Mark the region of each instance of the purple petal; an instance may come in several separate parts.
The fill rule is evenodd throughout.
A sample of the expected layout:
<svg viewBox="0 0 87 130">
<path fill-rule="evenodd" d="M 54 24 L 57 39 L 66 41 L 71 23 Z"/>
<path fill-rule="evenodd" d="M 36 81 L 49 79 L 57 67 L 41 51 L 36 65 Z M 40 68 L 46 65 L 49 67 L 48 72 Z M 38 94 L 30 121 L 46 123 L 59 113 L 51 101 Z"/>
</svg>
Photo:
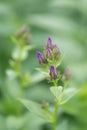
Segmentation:
<svg viewBox="0 0 87 130">
<path fill-rule="evenodd" d="M 51 79 L 53 79 L 57 78 L 58 73 L 57 72 L 56 68 L 53 66 L 51 66 L 50 69 L 50 73 Z"/>
<path fill-rule="evenodd" d="M 47 48 L 53 49 L 52 48 L 52 39 L 49 37 L 47 41 L 46 49 Z"/>
</svg>

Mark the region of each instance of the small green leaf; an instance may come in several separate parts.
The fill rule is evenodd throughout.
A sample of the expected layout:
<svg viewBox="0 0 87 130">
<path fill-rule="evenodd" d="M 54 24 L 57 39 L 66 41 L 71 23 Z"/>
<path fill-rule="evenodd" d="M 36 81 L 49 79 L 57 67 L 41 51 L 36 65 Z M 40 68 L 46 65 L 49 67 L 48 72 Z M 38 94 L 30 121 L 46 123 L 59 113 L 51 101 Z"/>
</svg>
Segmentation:
<svg viewBox="0 0 87 130">
<path fill-rule="evenodd" d="M 50 89 L 53 94 L 59 102 L 59 104 L 64 104 L 65 103 L 75 95 L 79 90 L 75 88 L 65 88 L 64 90 L 62 86 L 57 86 L 59 87 L 51 87 Z"/>
<path fill-rule="evenodd" d="M 46 69 L 48 68 L 36 68 L 36 70 L 40 72 L 46 76 L 50 75 L 49 74 L 48 70 Z"/>
<path fill-rule="evenodd" d="M 79 90 L 80 89 L 72 88 L 67 88 L 65 89 L 64 89 L 63 93 L 62 100 L 60 104 L 64 104 L 65 103 L 75 95 Z"/>
<path fill-rule="evenodd" d="M 28 55 L 28 51 L 26 49 L 20 50 L 19 48 L 15 48 L 14 52 L 12 54 L 12 58 L 16 60 L 18 59 L 23 60 L 25 60 L 26 59 Z"/>
<path fill-rule="evenodd" d="M 57 86 L 59 87 L 51 87 L 50 89 L 54 96 L 59 100 L 62 98 L 63 92 L 63 87 L 61 86 Z"/>
<path fill-rule="evenodd" d="M 48 111 L 47 111 L 41 107 L 41 105 L 35 102 L 28 100 L 23 99 L 19 99 L 19 100 L 29 111 L 43 119 L 47 122 L 52 122 L 53 119 L 51 113 Z"/>
<path fill-rule="evenodd" d="M 30 45 L 27 45 L 23 48 L 26 50 L 30 50 L 34 49 L 34 46 Z"/>
<path fill-rule="evenodd" d="M 19 45 L 19 41 L 13 36 L 11 36 L 11 39 L 13 43 Z"/>
<path fill-rule="evenodd" d="M 12 69 L 8 69 L 6 72 L 7 76 L 11 79 L 15 79 L 17 77 L 17 73 L 13 70 Z"/>
</svg>

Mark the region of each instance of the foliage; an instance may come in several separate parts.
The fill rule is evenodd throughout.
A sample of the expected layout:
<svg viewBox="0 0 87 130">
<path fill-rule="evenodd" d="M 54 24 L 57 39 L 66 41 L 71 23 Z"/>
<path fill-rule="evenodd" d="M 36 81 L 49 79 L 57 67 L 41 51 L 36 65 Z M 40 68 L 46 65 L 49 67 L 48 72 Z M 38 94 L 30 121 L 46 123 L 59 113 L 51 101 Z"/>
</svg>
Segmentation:
<svg viewBox="0 0 87 130">
<path fill-rule="evenodd" d="M 64 60 L 61 68 L 62 72 L 67 63 L 71 69 L 72 73 L 72 80 L 70 84 L 70 87 L 81 88 L 78 94 L 66 104 L 62 105 L 59 110 L 58 129 L 62 130 L 66 129 L 73 130 L 87 130 L 87 119 L 86 115 L 87 111 L 87 62 L 87 52 L 86 54 L 87 46 L 87 5 L 87 1 L 85 0 L 27 0 L 0 0 L 0 58 L 0 130 L 29 130 L 27 129 L 35 130 L 41 130 L 50 129 L 50 124 L 44 124 L 44 120 L 43 122 L 38 116 L 38 118 L 34 115 L 27 113 L 27 110 L 21 105 L 17 99 L 20 94 L 20 88 L 18 88 L 19 84 L 17 80 L 14 80 L 14 84 L 12 78 L 9 82 L 6 72 L 10 67 L 9 62 L 12 53 L 15 48 L 15 46 L 11 40 L 10 37 L 14 35 L 14 32 L 20 28 L 26 23 L 30 29 L 30 32 L 32 36 L 30 44 L 34 46 L 34 47 L 29 54 L 27 58 L 22 64 L 22 74 L 25 74 L 26 72 L 32 76 L 29 77 L 30 81 L 28 85 L 24 87 L 24 91 L 23 96 L 24 94 L 26 98 L 42 103 L 44 99 L 45 101 L 49 102 L 49 104 L 53 105 L 53 97 L 48 90 L 50 84 L 47 84 L 45 78 L 42 73 L 38 72 L 33 68 L 38 67 L 38 63 L 36 59 L 35 54 L 37 49 L 42 49 L 43 45 L 44 45 L 45 41 L 49 35 L 53 37 L 54 41 L 58 41 L 59 46 L 64 55 Z M 50 108 L 51 110 L 54 108 Z M 38 73 L 38 77 L 37 74 Z"/>
</svg>

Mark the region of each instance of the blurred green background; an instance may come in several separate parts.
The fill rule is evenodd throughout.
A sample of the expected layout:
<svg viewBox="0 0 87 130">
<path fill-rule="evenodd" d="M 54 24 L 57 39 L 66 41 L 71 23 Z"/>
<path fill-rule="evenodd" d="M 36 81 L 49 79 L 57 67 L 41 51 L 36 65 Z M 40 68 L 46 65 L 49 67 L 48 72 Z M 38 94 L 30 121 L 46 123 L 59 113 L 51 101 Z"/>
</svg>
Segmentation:
<svg viewBox="0 0 87 130">
<path fill-rule="evenodd" d="M 14 83 L 7 83 L 6 71 L 9 67 L 9 59 L 11 58 L 11 54 L 14 48 L 14 46 L 11 41 L 10 36 L 15 34 L 16 30 L 20 29 L 23 25 L 27 25 L 29 27 L 31 35 L 31 44 L 36 47 L 29 53 L 29 57 L 23 62 L 23 72 L 29 72 L 32 76 L 32 83 L 29 87 L 25 88 L 25 98 L 28 98 L 38 102 L 47 101 L 52 105 L 54 100 L 49 91 L 49 86 L 50 86 L 44 78 L 43 75 L 39 74 L 36 77 L 37 71 L 34 69 L 39 66 L 36 57 L 36 51 L 42 49 L 46 42 L 48 35 L 52 37 L 54 42 L 59 44 L 61 51 L 64 55 L 64 59 L 62 64 L 62 68 L 68 65 L 71 69 L 72 75 L 72 79 L 71 83 L 74 87 L 81 88 L 80 92 L 72 99 L 66 104 L 62 106 L 59 110 L 59 117 L 57 130 L 87 130 L 87 0 L 0 0 L 0 130 L 50 130 L 50 124 L 45 124 L 43 121 L 27 111 L 26 109 L 20 116 L 16 113 L 19 111 L 19 107 L 14 100 L 13 96 L 15 97 L 17 94 L 17 85 Z M 35 85 L 33 82 L 34 79 Z M 9 95 L 10 92 L 10 97 Z"/>
</svg>

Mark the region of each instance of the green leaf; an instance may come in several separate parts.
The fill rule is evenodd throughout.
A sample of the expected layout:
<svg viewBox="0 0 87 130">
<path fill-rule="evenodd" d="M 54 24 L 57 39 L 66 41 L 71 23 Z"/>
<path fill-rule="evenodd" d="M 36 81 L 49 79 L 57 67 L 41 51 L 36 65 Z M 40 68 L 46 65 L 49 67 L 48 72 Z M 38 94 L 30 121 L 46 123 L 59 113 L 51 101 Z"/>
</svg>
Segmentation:
<svg viewBox="0 0 87 130">
<path fill-rule="evenodd" d="M 13 36 L 11 36 L 11 39 L 13 43 L 19 45 L 19 41 Z"/>
<path fill-rule="evenodd" d="M 8 69 L 6 72 L 7 76 L 11 79 L 15 79 L 17 77 L 17 73 L 13 70 L 12 69 Z"/>
<path fill-rule="evenodd" d="M 15 48 L 14 53 L 13 51 L 12 58 L 16 60 L 18 60 L 16 59 L 25 60 L 26 59 L 28 55 L 28 51 L 24 48 L 23 50 L 18 49 L 20 48 Z"/>
<path fill-rule="evenodd" d="M 59 87 L 51 87 L 50 89 L 53 94 L 59 102 L 59 104 L 64 104 L 65 103 L 75 95 L 79 90 L 75 88 L 65 88 L 64 90 L 62 86 L 57 86 Z"/>
<path fill-rule="evenodd" d="M 53 94 L 58 100 L 59 102 L 61 100 L 63 93 L 63 87 L 62 86 L 54 87 L 54 86 L 50 88 L 50 89 Z"/>
<path fill-rule="evenodd" d="M 65 90 L 64 88 L 62 99 L 61 104 L 64 104 L 65 103 L 75 95 L 79 90 L 80 89 L 72 88 L 66 88 Z"/>
<path fill-rule="evenodd" d="M 23 99 L 19 99 L 19 100 L 29 111 L 43 119 L 47 122 L 52 122 L 53 119 L 51 113 L 45 109 L 42 108 L 41 105 L 35 102 L 28 100 Z"/>
<path fill-rule="evenodd" d="M 48 72 L 47 68 L 36 68 L 36 70 L 40 72 L 46 76 L 48 76 L 49 72 Z"/>
</svg>

